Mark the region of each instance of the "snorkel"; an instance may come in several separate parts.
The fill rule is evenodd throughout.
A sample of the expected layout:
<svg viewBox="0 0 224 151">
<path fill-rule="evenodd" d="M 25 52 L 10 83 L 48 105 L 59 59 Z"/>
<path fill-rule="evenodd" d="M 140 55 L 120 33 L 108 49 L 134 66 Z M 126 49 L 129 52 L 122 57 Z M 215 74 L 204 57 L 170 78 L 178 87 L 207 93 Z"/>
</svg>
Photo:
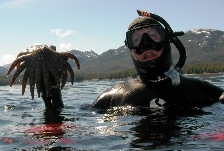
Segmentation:
<svg viewBox="0 0 224 151">
<path fill-rule="evenodd" d="M 150 17 L 156 20 L 162 24 L 164 25 L 166 33 L 167 33 L 167 38 L 170 42 L 174 44 L 178 50 L 179 51 L 180 57 L 176 65 L 175 64 L 175 68 L 177 71 L 181 71 L 180 70 L 184 65 L 187 57 L 185 48 L 182 43 L 177 36 L 181 36 L 184 35 L 184 32 L 180 31 L 182 32 L 173 32 L 173 31 L 169 24 L 161 17 L 155 14 L 149 13 L 144 11 L 138 10 L 137 11 L 137 12 L 139 15 L 140 16 Z"/>
<path fill-rule="evenodd" d="M 129 27 L 129 31 L 126 33 L 126 37 L 125 44 L 130 50 L 134 48 L 130 45 L 130 38 L 128 34 L 134 30 L 142 29 L 148 27 L 155 26 L 159 26 L 163 27 L 165 33 L 164 40 L 159 44 L 163 43 L 163 50 L 162 54 L 158 58 L 151 61 L 145 62 L 141 62 L 137 60 L 131 55 L 136 68 L 139 74 L 141 79 L 148 81 L 161 81 L 157 79 L 167 79 L 168 76 L 172 81 L 173 86 L 174 85 L 178 85 L 180 83 L 179 74 L 180 69 L 184 66 L 186 59 L 186 52 L 184 47 L 182 43 L 178 38 L 177 36 L 181 36 L 184 35 L 184 32 L 173 32 L 173 31 L 169 24 L 161 17 L 155 14 L 150 13 L 143 11 L 137 10 L 137 14 L 138 13 L 140 17 L 136 18 L 131 24 Z M 177 63 L 173 68 L 172 64 L 172 60 L 171 49 L 170 43 L 172 43 L 175 45 L 179 52 L 180 57 Z M 137 54 L 142 52 L 138 50 L 134 49 L 137 51 Z M 157 45 L 160 46 L 161 48 L 161 45 Z"/>
</svg>

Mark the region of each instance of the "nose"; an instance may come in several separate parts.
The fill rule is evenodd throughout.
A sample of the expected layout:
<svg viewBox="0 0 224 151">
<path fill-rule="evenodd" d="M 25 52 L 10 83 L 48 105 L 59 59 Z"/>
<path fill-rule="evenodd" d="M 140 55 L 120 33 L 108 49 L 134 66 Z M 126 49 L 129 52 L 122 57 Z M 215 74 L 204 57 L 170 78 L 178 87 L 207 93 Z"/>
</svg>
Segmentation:
<svg viewBox="0 0 224 151">
<path fill-rule="evenodd" d="M 155 48 L 154 42 L 147 33 L 143 33 L 140 44 L 141 49 L 143 49 L 143 50 Z"/>
</svg>

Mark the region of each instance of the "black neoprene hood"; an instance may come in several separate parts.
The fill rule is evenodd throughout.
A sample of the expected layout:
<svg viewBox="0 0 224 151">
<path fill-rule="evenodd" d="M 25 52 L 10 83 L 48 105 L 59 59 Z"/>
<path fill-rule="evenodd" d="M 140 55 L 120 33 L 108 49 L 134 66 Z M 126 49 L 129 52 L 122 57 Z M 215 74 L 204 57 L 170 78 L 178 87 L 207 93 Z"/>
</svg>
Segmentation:
<svg viewBox="0 0 224 151">
<path fill-rule="evenodd" d="M 155 14 L 139 10 L 137 10 L 139 17 L 132 21 L 128 28 L 128 30 L 126 33 L 125 45 L 132 51 L 134 50 L 135 53 L 139 55 L 143 53 L 145 51 L 156 50 L 154 51 L 161 50 L 159 46 L 162 46 L 162 53 L 158 58 L 144 62 L 142 62 L 138 60 L 132 55 L 131 55 L 133 62 L 140 77 L 143 81 L 161 81 L 158 79 L 167 79 L 166 76 L 167 76 L 171 79 L 173 84 L 173 75 L 167 75 L 167 74 L 176 70 L 178 72 L 183 67 L 187 57 L 185 48 L 182 43 L 177 36 L 181 36 L 185 34 L 182 31 L 178 32 L 173 32 L 173 31 L 169 24 L 161 17 Z M 156 28 L 160 27 L 159 28 L 164 30 L 164 38 L 161 42 L 153 41 L 153 39 L 150 40 L 151 37 L 149 35 L 148 37 L 142 36 L 141 40 L 138 46 L 137 46 L 133 44 L 132 35 L 135 31 L 136 30 L 140 30 L 144 28 L 148 28 L 149 27 Z M 172 70 L 173 63 L 170 43 L 173 43 L 176 47 L 179 52 L 180 56 L 179 60 L 178 61 L 174 66 L 174 70 Z"/>
<path fill-rule="evenodd" d="M 150 80 L 162 75 L 163 75 L 163 72 L 167 71 L 170 67 L 172 64 L 172 59 L 170 47 L 169 42 L 167 42 L 165 38 L 164 40 L 166 41 L 166 46 L 163 49 L 163 51 L 160 57 L 151 61 L 143 62 L 141 62 L 137 60 L 132 56 L 132 59 L 137 70 L 137 71 L 141 78 Z M 164 26 L 163 26 L 156 20 L 150 17 L 141 16 L 139 17 L 138 17 L 134 20 L 131 23 L 128 28 L 128 30 L 126 34 L 126 36 L 128 36 L 128 33 L 137 30 L 149 27 L 151 27 L 155 26 L 163 28 L 165 32 Z M 128 46 L 128 42 L 127 41 L 129 37 L 127 37 L 126 38 L 126 43 Z"/>
<path fill-rule="evenodd" d="M 131 23 L 128 28 L 128 31 L 130 31 L 144 28 L 152 26 L 156 25 L 154 26 L 162 26 L 159 22 L 149 17 L 139 17 L 137 18 L 131 22 Z"/>
</svg>

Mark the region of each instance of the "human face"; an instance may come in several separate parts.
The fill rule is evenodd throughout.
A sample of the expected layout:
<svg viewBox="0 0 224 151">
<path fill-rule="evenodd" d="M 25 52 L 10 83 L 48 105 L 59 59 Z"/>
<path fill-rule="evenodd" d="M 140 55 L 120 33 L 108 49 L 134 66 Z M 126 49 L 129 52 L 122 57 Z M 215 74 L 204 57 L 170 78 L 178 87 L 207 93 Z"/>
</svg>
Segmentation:
<svg viewBox="0 0 224 151">
<path fill-rule="evenodd" d="M 161 56 L 162 52 L 163 52 L 163 48 L 159 51 L 151 50 L 147 50 L 145 51 L 141 54 L 140 55 L 135 52 L 135 50 L 131 49 L 131 53 L 132 55 L 137 61 L 144 62 L 150 61 L 156 59 Z"/>
</svg>

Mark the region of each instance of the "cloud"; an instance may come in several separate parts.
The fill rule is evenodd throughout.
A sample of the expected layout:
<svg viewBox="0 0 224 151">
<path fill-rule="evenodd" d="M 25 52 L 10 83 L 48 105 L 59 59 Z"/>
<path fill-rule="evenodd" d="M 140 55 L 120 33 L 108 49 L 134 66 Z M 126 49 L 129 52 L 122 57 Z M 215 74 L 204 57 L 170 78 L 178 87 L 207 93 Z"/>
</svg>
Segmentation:
<svg viewBox="0 0 224 151">
<path fill-rule="evenodd" d="M 0 6 L 9 6 L 22 7 L 33 1 L 34 0 L 3 0 L 0 2 Z"/>
<path fill-rule="evenodd" d="M 61 29 L 57 28 L 59 29 L 51 29 L 51 34 L 53 34 L 60 38 L 62 38 L 72 35 L 74 32 L 74 30 L 61 31 L 63 30 Z"/>
<path fill-rule="evenodd" d="M 16 57 L 13 55 L 8 54 L 6 55 L 2 58 L 0 60 L 0 66 L 1 66 L 12 63 L 15 59 Z"/>
<path fill-rule="evenodd" d="M 72 49 L 72 44 L 70 43 L 60 43 L 59 46 L 59 51 L 67 51 Z"/>
</svg>

